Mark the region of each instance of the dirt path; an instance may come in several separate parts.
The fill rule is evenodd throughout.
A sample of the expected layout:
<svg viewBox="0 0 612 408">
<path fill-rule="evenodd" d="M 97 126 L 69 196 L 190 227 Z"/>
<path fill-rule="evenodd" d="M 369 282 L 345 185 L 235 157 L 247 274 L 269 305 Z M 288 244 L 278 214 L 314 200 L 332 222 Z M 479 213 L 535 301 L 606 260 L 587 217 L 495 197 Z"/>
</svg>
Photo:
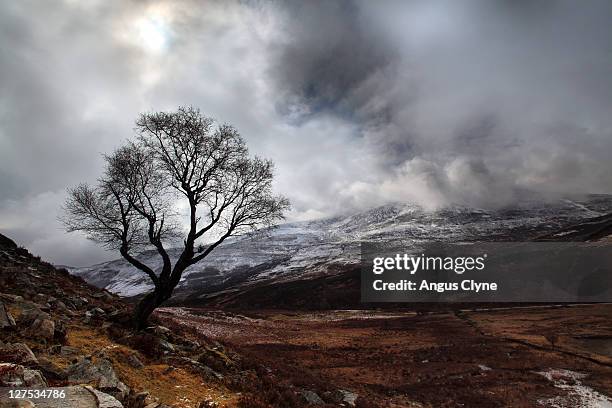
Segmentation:
<svg viewBox="0 0 612 408">
<path fill-rule="evenodd" d="M 612 346 L 612 305 L 566 307 L 428 314 L 355 311 L 337 311 L 316 313 L 298 312 L 265 312 L 242 314 L 191 309 L 169 308 L 161 310 L 160 315 L 165 319 L 195 328 L 203 335 L 230 344 L 244 355 L 267 367 L 281 378 L 291 381 L 295 386 L 321 393 L 331 388 L 349 390 L 378 406 L 487 407 L 612 407 L 609 397 L 612 393 L 612 356 L 606 355 L 607 341 Z"/>
</svg>

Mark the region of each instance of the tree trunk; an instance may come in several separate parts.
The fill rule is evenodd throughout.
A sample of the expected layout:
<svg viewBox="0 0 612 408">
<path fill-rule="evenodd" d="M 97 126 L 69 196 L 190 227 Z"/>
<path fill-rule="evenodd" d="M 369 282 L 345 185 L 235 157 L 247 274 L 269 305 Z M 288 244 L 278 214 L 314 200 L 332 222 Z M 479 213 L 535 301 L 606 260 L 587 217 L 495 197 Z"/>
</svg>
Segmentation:
<svg viewBox="0 0 612 408">
<path fill-rule="evenodd" d="M 133 319 L 133 325 L 136 330 L 141 330 L 147 327 L 148 320 L 153 311 L 171 297 L 174 290 L 178 284 L 182 275 L 182 273 L 189 265 L 188 263 L 179 260 L 175 266 L 170 280 L 163 280 L 158 283 L 153 291 L 146 294 L 140 301 L 134 310 Z"/>
<path fill-rule="evenodd" d="M 148 293 L 142 298 L 134 309 L 133 318 L 133 325 L 136 330 L 141 330 L 147 327 L 148 320 L 153 311 L 169 298 L 164 296 L 161 290 L 156 288 L 154 291 Z"/>
</svg>

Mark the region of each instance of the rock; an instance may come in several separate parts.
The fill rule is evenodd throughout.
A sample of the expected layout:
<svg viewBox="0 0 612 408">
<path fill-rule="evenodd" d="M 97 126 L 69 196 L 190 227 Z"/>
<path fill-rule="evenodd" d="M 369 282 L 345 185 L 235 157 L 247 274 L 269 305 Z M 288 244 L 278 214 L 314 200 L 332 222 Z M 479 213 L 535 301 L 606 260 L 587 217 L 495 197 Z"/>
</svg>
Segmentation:
<svg viewBox="0 0 612 408">
<path fill-rule="evenodd" d="M 48 302 L 48 296 L 44 294 L 40 293 L 37 293 L 32 300 L 36 303 L 42 305 L 46 305 Z"/>
<path fill-rule="evenodd" d="M 0 300 L 0 329 L 4 329 L 14 327 L 16 324 L 14 319 L 10 313 L 6 308 L 4 304 Z"/>
<path fill-rule="evenodd" d="M 205 347 L 202 353 L 198 356 L 197 360 L 201 363 L 210 367 L 218 371 L 222 371 L 222 372 L 236 368 L 236 363 L 230 359 L 224 351 L 225 350 L 215 347 L 216 348 Z"/>
<path fill-rule="evenodd" d="M 149 396 L 149 392 L 140 392 L 138 393 L 130 392 L 125 403 L 126 406 L 130 408 L 144 408 L 146 404 L 145 403 L 146 398 Z"/>
<path fill-rule="evenodd" d="M 138 368 L 139 369 L 144 367 L 144 365 L 135 353 L 132 353 L 134 354 L 130 354 L 127 358 L 127 361 L 130 366 L 134 368 Z"/>
<path fill-rule="evenodd" d="M 19 399 L 11 399 L 7 397 L 0 396 L 0 407 L 7 408 L 38 408 L 34 403 L 29 400 Z"/>
<path fill-rule="evenodd" d="M 23 343 L 14 343 L 12 344 L 8 343 L 0 346 L 0 361 L 7 362 L 29 366 L 33 366 L 39 363 L 35 355 L 27 345 Z"/>
<path fill-rule="evenodd" d="M 188 339 L 184 338 L 181 338 L 181 345 L 182 345 L 184 349 L 191 351 L 199 350 L 202 346 L 196 341 L 192 341 Z"/>
<path fill-rule="evenodd" d="M 100 318 L 106 315 L 106 312 L 102 309 L 98 307 L 86 311 L 85 316 L 85 320 L 84 318 L 85 323 L 89 323 L 92 319 L 96 318 Z"/>
<path fill-rule="evenodd" d="M 53 320 L 45 318 L 37 318 L 32 324 L 29 329 L 29 333 L 34 337 L 41 338 L 49 341 L 54 339 L 55 335 L 55 324 Z"/>
<path fill-rule="evenodd" d="M 24 323 L 29 323 L 33 322 L 36 318 L 40 317 L 49 318 L 49 315 L 41 310 L 40 306 L 32 301 L 28 300 L 20 299 L 22 300 L 14 300 L 11 302 L 14 310 L 20 317 L 15 316 L 18 324 L 20 322 Z"/>
<path fill-rule="evenodd" d="M 75 309 L 80 309 L 82 308 L 89 303 L 88 299 L 87 299 L 83 297 L 74 296 L 76 297 L 72 297 L 65 299 L 66 302 L 74 306 Z"/>
<path fill-rule="evenodd" d="M 341 394 L 342 394 L 342 401 L 350 406 L 354 407 L 356 403 L 357 397 L 358 399 L 358 394 L 352 392 L 347 390 L 343 390 L 341 389 L 337 391 Z"/>
<path fill-rule="evenodd" d="M 129 393 L 129 388 L 119 380 L 113 368 L 112 363 L 109 359 L 99 357 L 95 363 L 90 359 L 86 358 L 82 358 L 71 365 L 66 369 L 67 379 L 69 382 L 78 384 L 85 383 L 94 383 L 98 389 L 111 395 L 122 402 Z"/>
<path fill-rule="evenodd" d="M 7 387 L 47 387 L 47 383 L 41 372 L 37 370 L 28 369 L 21 365 L 6 363 L 0 363 L 0 386 Z"/>
<path fill-rule="evenodd" d="M 96 299 L 101 299 L 107 301 L 111 301 L 113 300 L 113 296 L 109 293 L 105 291 L 101 292 L 94 293 L 92 296 L 91 294 L 91 296 Z"/>
<path fill-rule="evenodd" d="M 63 356 L 75 356 L 80 354 L 82 352 L 77 348 L 69 346 L 61 346 L 59 350 L 59 354 Z"/>
<path fill-rule="evenodd" d="M 18 324 L 25 326 L 29 326 L 39 319 L 43 320 L 46 319 L 50 319 L 50 315 L 40 309 L 39 305 L 32 302 L 26 301 L 22 301 L 13 305 L 19 309 L 19 314 L 16 319 Z"/>
<path fill-rule="evenodd" d="M 5 302 L 20 302 L 24 301 L 23 297 L 19 295 L 15 295 L 4 293 L 0 293 L 0 299 Z"/>
<path fill-rule="evenodd" d="M 164 363 L 179 366 L 186 366 L 197 372 L 204 377 L 208 379 L 215 380 L 222 380 L 224 376 L 207 366 L 195 360 L 185 357 L 181 357 L 171 356 L 163 359 Z"/>
<path fill-rule="evenodd" d="M 157 337 L 150 333 L 146 333 L 139 333 L 127 337 L 128 345 L 141 352 L 146 356 L 156 358 L 160 357 L 163 353 L 161 346 Z"/>
<path fill-rule="evenodd" d="M 155 326 L 152 328 L 152 332 L 157 335 L 164 338 L 169 339 L 171 335 L 171 330 L 163 326 Z"/>
<path fill-rule="evenodd" d="M 66 394 L 64 399 L 60 399 L 54 400 L 54 407 L 59 408 L 70 408 L 74 407 L 85 408 L 90 408 L 99 407 L 98 398 L 92 390 L 82 386 L 71 386 L 62 388 L 65 390 Z"/>
<path fill-rule="evenodd" d="M 61 313 L 66 314 L 70 316 L 74 316 L 74 312 L 69 309 L 68 308 L 64 302 L 60 300 L 56 300 L 50 303 L 53 308 Z"/>
<path fill-rule="evenodd" d="M 88 390 L 94 395 L 97 400 L 97 408 L 123 408 L 123 405 L 114 397 L 110 395 L 95 389 L 91 387 L 84 387 Z"/>
<path fill-rule="evenodd" d="M 58 344 L 56 344 L 51 346 L 50 346 L 47 351 L 50 355 L 51 354 L 55 355 L 60 353 L 62 346 Z"/>
<path fill-rule="evenodd" d="M 63 369 L 62 369 L 57 365 L 50 360 L 43 357 L 39 359 L 38 367 L 42 372 L 46 378 L 63 381 L 67 378 L 66 374 Z"/>
<path fill-rule="evenodd" d="M 90 387 L 77 386 L 61 387 L 61 389 L 64 393 L 63 397 L 57 398 L 22 399 L 18 405 L 13 405 L 5 404 L 5 401 L 12 401 L 0 392 L 0 407 L 8 407 L 22 408 L 26 407 L 45 408 L 124 408 L 122 404 L 110 395 L 101 392 Z M 12 400 L 13 403 L 18 400 Z"/>
<path fill-rule="evenodd" d="M 94 308 L 89 311 L 95 316 L 103 316 L 107 313 L 104 310 L 98 307 Z"/>
<path fill-rule="evenodd" d="M 203 400 L 205 401 L 201 401 L 198 407 L 199 408 L 219 408 L 219 404 L 217 402 L 209 400 Z"/>
<path fill-rule="evenodd" d="M 162 350 L 166 351 L 167 352 L 173 352 L 175 351 L 175 347 L 172 344 L 165 340 L 160 338 L 159 340 L 159 344 Z"/>
<path fill-rule="evenodd" d="M 54 329 L 53 339 L 57 342 L 62 344 L 66 343 L 67 330 L 65 324 L 61 321 L 59 320 L 55 322 Z"/>
<path fill-rule="evenodd" d="M 315 405 L 323 405 L 325 404 L 323 400 L 319 397 L 319 395 L 312 391 L 306 390 L 305 390 L 300 393 L 304 399 L 308 404 Z"/>
</svg>

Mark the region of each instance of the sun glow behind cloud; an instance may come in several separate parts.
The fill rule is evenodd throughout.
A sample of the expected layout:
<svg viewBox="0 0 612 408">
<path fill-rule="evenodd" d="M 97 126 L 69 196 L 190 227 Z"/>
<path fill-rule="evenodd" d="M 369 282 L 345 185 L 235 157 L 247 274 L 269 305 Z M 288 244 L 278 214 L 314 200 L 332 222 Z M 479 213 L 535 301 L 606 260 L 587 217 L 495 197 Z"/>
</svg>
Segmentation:
<svg viewBox="0 0 612 408">
<path fill-rule="evenodd" d="M 168 46 L 168 27 L 164 20 L 158 16 L 151 16 L 138 19 L 135 24 L 136 38 L 138 43 L 147 51 L 153 53 L 160 53 L 166 50 Z"/>
<path fill-rule="evenodd" d="M 172 14 L 168 8 L 151 6 L 146 9 L 144 13 L 140 13 L 132 16 L 125 20 L 119 30 L 119 37 L 126 43 L 140 49 L 149 55 L 161 55 L 169 50 L 172 34 L 171 24 Z"/>
</svg>

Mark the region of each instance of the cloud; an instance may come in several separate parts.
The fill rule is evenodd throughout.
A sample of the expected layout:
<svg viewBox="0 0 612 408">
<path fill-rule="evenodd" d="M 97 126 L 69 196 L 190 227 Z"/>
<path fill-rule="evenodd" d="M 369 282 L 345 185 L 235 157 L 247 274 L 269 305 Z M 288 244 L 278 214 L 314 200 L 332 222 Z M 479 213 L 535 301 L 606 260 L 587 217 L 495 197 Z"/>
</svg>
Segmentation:
<svg viewBox="0 0 612 408">
<path fill-rule="evenodd" d="M 607 156 L 612 149 L 612 38 L 610 24 L 612 3 L 596 0 L 583 5 L 570 1 L 414 1 L 226 2 L 165 1 L 137 2 L 66 2 L 5 2 L 0 9 L 0 229 L 43 256 L 60 263 L 88 264 L 115 257 L 74 235 L 65 235 L 56 220 L 66 188 L 82 181 L 94 182 L 102 167 L 101 153 L 110 151 L 132 135 L 133 122 L 139 112 L 174 108 L 180 104 L 193 104 L 221 122 L 233 123 L 245 137 L 252 152 L 276 162 L 276 189 L 294 202 L 290 220 L 327 216 L 393 201 L 412 201 L 433 209 L 452 203 L 480 206 L 504 206 L 533 191 L 552 195 L 611 191 L 612 163 Z"/>
</svg>

